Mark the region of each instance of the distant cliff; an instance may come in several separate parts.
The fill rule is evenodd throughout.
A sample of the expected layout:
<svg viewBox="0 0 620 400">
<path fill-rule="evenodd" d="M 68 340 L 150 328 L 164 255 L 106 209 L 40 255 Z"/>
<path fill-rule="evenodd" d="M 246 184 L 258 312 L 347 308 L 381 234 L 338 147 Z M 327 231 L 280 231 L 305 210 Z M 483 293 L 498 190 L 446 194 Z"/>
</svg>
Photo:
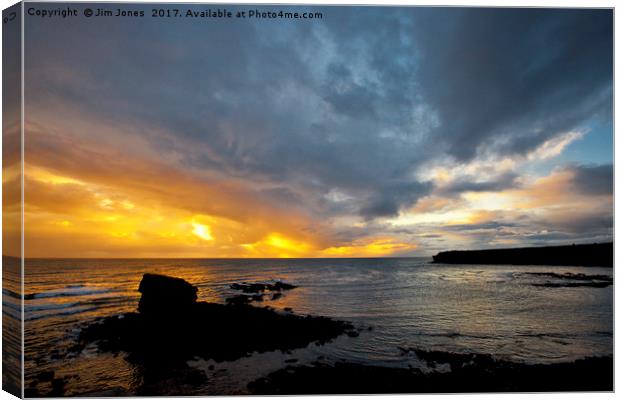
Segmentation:
<svg viewBox="0 0 620 400">
<path fill-rule="evenodd" d="M 467 264 L 494 264 L 529 265 L 555 265 L 578 266 L 596 266 L 613 267 L 613 243 L 594 244 L 542 247 L 461 251 L 448 251 L 439 253 L 433 257 L 434 263 Z"/>
</svg>

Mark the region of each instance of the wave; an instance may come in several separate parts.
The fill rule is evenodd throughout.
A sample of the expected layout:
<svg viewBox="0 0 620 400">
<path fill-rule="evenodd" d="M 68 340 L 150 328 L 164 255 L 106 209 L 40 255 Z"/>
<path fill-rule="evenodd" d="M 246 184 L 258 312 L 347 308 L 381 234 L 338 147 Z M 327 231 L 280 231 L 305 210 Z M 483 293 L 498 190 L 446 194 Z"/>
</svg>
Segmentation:
<svg viewBox="0 0 620 400">
<path fill-rule="evenodd" d="M 45 298 L 71 297 L 82 296 L 86 296 L 98 294 L 104 294 L 112 292 L 112 290 L 108 288 L 100 288 L 84 285 L 69 285 L 59 289 L 55 289 L 43 292 L 27 294 L 24 296 L 25 300 L 29 300 Z"/>
<path fill-rule="evenodd" d="M 60 303 L 62 304 L 54 303 L 46 303 L 38 305 L 26 305 L 25 308 L 26 313 L 30 313 L 39 311 L 58 310 L 69 308 L 82 304 L 79 302 L 75 302 L 73 303 Z"/>
<path fill-rule="evenodd" d="M 494 336 L 490 335 L 485 335 L 467 334 L 455 331 L 448 331 L 446 332 L 439 332 L 435 333 L 421 332 L 411 333 L 411 335 L 416 336 L 436 337 L 457 338 L 464 338 L 485 339 L 493 339 L 497 338 L 497 335 Z"/>
<path fill-rule="evenodd" d="M 102 297 L 86 298 L 81 300 L 71 296 L 67 299 L 76 299 L 73 301 L 58 302 L 50 297 L 38 301 L 28 302 L 25 305 L 25 321 L 31 321 L 46 318 L 51 318 L 68 315 L 78 314 L 82 312 L 88 312 L 93 310 L 120 306 L 128 301 L 127 297 L 121 296 L 107 295 Z"/>
<path fill-rule="evenodd" d="M 40 314 L 30 315 L 25 317 L 25 321 L 32 321 L 52 317 L 65 316 L 88 312 L 97 310 L 99 308 L 98 306 L 84 307 L 85 306 L 77 308 L 71 309 L 65 310 L 67 311 L 51 314 Z"/>
<path fill-rule="evenodd" d="M 16 299 L 21 300 L 21 295 L 18 293 L 9 289 L 5 288 L 2 289 L 2 294 L 10 297 Z"/>
</svg>

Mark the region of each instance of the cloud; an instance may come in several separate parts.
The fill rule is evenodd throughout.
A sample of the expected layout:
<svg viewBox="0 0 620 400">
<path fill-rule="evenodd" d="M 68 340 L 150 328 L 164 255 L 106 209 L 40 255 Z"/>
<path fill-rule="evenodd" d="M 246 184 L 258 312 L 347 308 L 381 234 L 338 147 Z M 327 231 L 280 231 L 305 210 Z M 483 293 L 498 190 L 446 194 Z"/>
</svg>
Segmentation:
<svg viewBox="0 0 620 400">
<path fill-rule="evenodd" d="M 613 195 L 613 165 L 609 164 L 607 165 L 599 165 L 577 166 L 570 168 L 571 172 L 574 174 L 573 178 L 573 182 L 576 188 L 581 192 L 585 194 L 596 195 Z"/>
<path fill-rule="evenodd" d="M 574 165 L 564 167 L 558 167 L 543 177 L 521 176 L 519 186 L 507 185 L 503 187 L 485 187 L 488 191 L 472 191 L 470 187 L 455 187 L 456 196 L 450 191 L 438 189 L 430 196 L 424 197 L 416 206 L 389 221 L 393 231 L 401 230 L 417 240 L 420 247 L 441 249 L 445 244 L 434 242 L 437 234 L 458 249 L 574 243 L 613 241 L 613 218 L 612 165 L 590 166 Z"/>
<path fill-rule="evenodd" d="M 456 194 L 460 194 L 464 192 L 496 192 L 511 188 L 515 188 L 519 186 L 518 177 L 520 176 L 515 173 L 505 173 L 491 180 L 480 181 L 476 181 L 474 177 L 468 176 L 470 177 L 461 178 L 439 188 L 438 193 L 447 195 Z"/>
<path fill-rule="evenodd" d="M 49 20 L 31 32 L 29 74 L 40 77 L 27 87 L 33 110 L 46 109 L 48 114 L 66 114 L 74 109 L 75 119 L 90 119 L 106 125 L 120 120 L 146 139 L 154 153 L 175 154 L 185 169 L 226 171 L 229 175 L 252 182 L 277 182 L 283 191 L 302 194 L 306 208 L 321 208 L 323 195 L 335 189 L 355 199 L 347 209 L 368 218 L 394 214 L 426 193 L 430 186 L 406 177 L 426 155 L 416 151 L 416 130 L 426 129 L 424 116 L 412 111 L 423 106 L 412 94 L 405 91 L 411 84 L 397 80 L 404 77 L 411 62 L 405 53 L 412 47 L 399 39 L 404 28 L 393 28 L 391 22 L 400 22 L 393 12 L 377 14 L 371 10 L 350 16 L 344 9 L 334 8 L 336 18 L 352 19 L 351 30 L 346 32 L 332 22 L 310 25 L 283 23 L 263 28 L 252 24 L 220 24 L 186 23 L 169 27 L 142 21 L 131 27 L 113 21 L 118 31 L 111 36 L 109 25 L 89 24 L 86 35 L 79 35 L 86 27 L 82 25 L 60 28 Z M 376 38 L 354 50 L 345 43 L 345 36 L 371 37 L 363 24 L 378 16 L 383 26 L 373 34 L 379 35 L 404 58 L 378 60 L 375 47 L 382 42 Z M 50 46 L 40 47 L 37 37 L 55 35 Z M 97 54 L 85 50 L 97 42 Z M 221 44 L 220 37 L 226 37 L 231 46 Z M 70 51 L 60 45 L 68 42 L 73 43 Z M 87 131 L 78 133 L 102 141 Z M 114 65 L 106 63 L 110 59 L 118 60 Z M 176 46 L 181 37 L 185 46 Z M 148 32 L 149 44 L 143 43 Z M 326 51 L 331 45 L 337 52 Z"/>
<path fill-rule="evenodd" d="M 607 119 L 611 116 L 612 93 L 610 84 L 612 80 L 612 14 L 605 10 L 511 9 L 452 8 L 448 9 L 424 9 L 417 13 L 413 27 L 423 61 L 419 65 L 419 80 L 424 97 L 437 112 L 442 123 L 432 132 L 435 140 L 446 147 L 448 153 L 461 160 L 470 160 L 486 148 L 504 154 L 524 154 L 555 136 L 580 126 L 594 115 Z"/>
<path fill-rule="evenodd" d="M 507 156 L 488 152 L 474 159 L 464 162 L 449 156 L 433 160 L 427 165 L 422 166 L 417 178 L 426 182 L 434 182 L 434 193 L 443 196 L 449 195 L 457 196 L 467 192 L 495 192 L 513 188 L 518 188 L 522 183 L 521 171 L 539 162 L 551 160 L 561 154 L 567 146 L 583 137 L 585 132 L 572 131 L 558 135 L 545 141 L 525 154 Z"/>
<path fill-rule="evenodd" d="M 569 131 L 571 132 L 564 133 L 551 138 L 545 141 L 528 153 L 526 157 L 529 160 L 542 160 L 554 157 L 560 155 L 566 147 L 575 141 L 580 139 L 584 136 L 584 132 L 576 131 Z"/>
<path fill-rule="evenodd" d="M 320 7 L 325 19 L 309 23 L 297 21 L 226 22 L 174 21 L 163 25 L 149 18 L 134 21 L 94 19 L 67 25 L 51 18 L 27 25 L 26 80 L 28 156 L 30 166 L 87 183 L 75 192 L 76 199 L 67 198 L 67 208 L 79 212 L 72 202 L 96 203 L 97 196 L 125 198 L 151 210 L 164 209 L 190 219 L 197 214 L 250 226 L 247 237 L 235 236 L 233 227 L 225 232 L 267 255 L 271 234 L 278 233 L 291 243 L 305 242 L 313 252 L 332 247 L 356 249 L 381 241 L 410 245 L 418 231 L 405 232 L 389 225 L 402 215 L 417 223 L 438 226 L 450 217 L 455 225 L 476 210 L 454 212 L 477 195 L 524 192 L 528 208 L 544 207 L 560 198 L 530 185 L 520 167 L 527 162 L 553 159 L 585 134 L 593 118 L 611 119 L 612 11 L 606 10 Z M 592 167 L 567 170 L 552 179 L 562 189 L 574 179 L 572 197 L 607 193 L 607 174 Z M 42 190 L 32 197 L 30 205 L 54 209 L 53 199 L 46 198 Z M 48 196 L 59 195 L 52 184 Z M 148 229 L 133 229 L 147 237 Z M 428 241 L 447 238 L 427 236 Z"/>
</svg>

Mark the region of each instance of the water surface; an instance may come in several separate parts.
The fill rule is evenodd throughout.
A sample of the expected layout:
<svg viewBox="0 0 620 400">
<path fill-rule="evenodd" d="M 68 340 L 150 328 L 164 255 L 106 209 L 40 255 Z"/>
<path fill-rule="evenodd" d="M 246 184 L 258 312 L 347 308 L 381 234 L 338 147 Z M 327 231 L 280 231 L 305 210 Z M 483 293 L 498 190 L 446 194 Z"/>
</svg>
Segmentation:
<svg viewBox="0 0 620 400">
<path fill-rule="evenodd" d="M 81 326 L 98 317 L 135 311 L 140 296 L 136 289 L 143 274 L 149 272 L 180 277 L 199 287 L 199 301 L 222 302 L 235 293 L 229 286 L 236 282 L 252 282 L 279 279 L 299 286 L 279 299 L 255 304 L 259 306 L 268 305 L 279 310 L 289 307 L 299 314 L 323 315 L 350 321 L 364 329 L 359 337 L 343 336 L 324 346 L 313 345 L 287 354 L 276 352 L 257 354 L 233 362 L 219 363 L 198 359 L 188 362 L 191 367 L 204 370 L 208 377 L 207 382 L 195 385 L 190 391 L 195 394 L 245 393 L 247 383 L 292 363 L 299 365 L 320 359 L 329 362 L 342 360 L 373 365 L 425 368 L 413 353 L 403 352 L 402 348 L 493 354 L 496 358 L 528 363 L 557 363 L 592 356 L 612 354 L 613 331 L 612 286 L 603 288 L 585 287 L 543 287 L 535 285 L 558 282 L 556 278 L 531 273 L 549 272 L 612 276 L 611 268 L 472 265 L 440 265 L 421 258 L 396 259 L 160 260 L 28 260 L 26 264 L 25 339 L 26 384 L 44 392 L 46 383 L 37 381 L 38 373 L 51 370 L 67 381 L 66 394 L 137 394 L 145 381 L 144 368 L 126 361 L 124 354 L 98 354 L 93 347 L 75 355 L 70 349 Z M 248 326 L 248 335 L 260 327 Z"/>
</svg>

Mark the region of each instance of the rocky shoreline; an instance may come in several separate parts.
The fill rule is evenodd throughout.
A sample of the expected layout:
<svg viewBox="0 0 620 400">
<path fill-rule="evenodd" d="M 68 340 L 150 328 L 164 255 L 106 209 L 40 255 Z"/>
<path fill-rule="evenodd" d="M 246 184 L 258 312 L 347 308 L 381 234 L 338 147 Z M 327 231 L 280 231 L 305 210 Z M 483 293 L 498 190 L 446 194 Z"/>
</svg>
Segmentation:
<svg viewBox="0 0 620 400">
<path fill-rule="evenodd" d="M 435 263 L 458 264 L 487 264 L 510 265 L 545 265 L 568 266 L 586 266 L 613 267 L 613 243 L 596 243 L 592 244 L 581 244 L 577 245 L 517 248 L 493 249 L 482 250 L 448 251 L 440 252 L 432 257 Z"/>
<path fill-rule="evenodd" d="M 552 279 L 553 280 L 542 283 L 533 284 L 533 286 L 556 288 L 567 287 L 585 287 L 604 288 L 613 285 L 613 277 L 608 275 L 590 275 L 579 273 L 564 273 L 562 274 L 550 272 L 531 272 L 526 275 L 539 276 Z"/>
<path fill-rule="evenodd" d="M 373 366 L 344 362 L 332 364 L 317 362 L 310 366 L 290 366 L 270 374 L 249 384 L 248 388 L 253 395 L 364 394 L 423 393 L 524 392 L 604 391 L 613 391 L 613 357 L 588 358 L 569 363 L 531 365 L 498 360 L 489 355 L 477 354 L 458 354 L 435 351 L 412 350 L 434 368 L 442 365 L 447 367 L 447 372 L 434 371 L 429 373 L 413 368 L 396 368 Z"/>
<path fill-rule="evenodd" d="M 81 330 L 75 350 L 95 342 L 100 351 L 114 352 L 123 351 L 128 353 L 132 358 L 146 360 L 153 358 L 158 360 L 171 359 L 181 359 L 188 360 L 196 356 L 217 361 L 233 360 L 249 355 L 254 352 L 283 351 L 304 347 L 311 343 L 322 344 L 343 334 L 355 336 L 359 333 L 351 323 L 320 316 L 303 316 L 288 312 L 278 312 L 269 307 L 254 307 L 241 302 L 230 302 L 226 305 L 196 301 L 196 288 L 183 280 L 154 274 L 144 274 L 139 290 L 142 294 L 137 313 L 127 313 L 122 315 L 102 318 Z M 281 283 L 280 288 L 293 289 Z"/>
<path fill-rule="evenodd" d="M 612 356 L 588 358 L 572 362 L 533 365 L 502 360 L 486 354 L 462 354 L 416 348 L 399 348 L 402 356 L 413 361 L 409 368 L 384 367 L 350 362 L 323 357 L 307 359 L 300 363 L 294 356 L 284 359 L 292 350 L 305 348 L 312 343 L 323 345 L 342 335 L 357 337 L 362 329 L 349 323 L 326 317 L 298 315 L 289 309 L 278 311 L 272 308 L 252 305 L 296 289 L 295 285 L 278 281 L 231 284 L 229 288 L 240 293 L 228 298 L 224 304 L 197 301 L 197 288 L 182 279 L 145 273 L 139 287 L 142 295 L 136 312 L 100 318 L 83 327 L 68 354 L 81 354 L 87 347 L 109 355 L 122 355 L 141 370 L 141 382 L 130 393 L 121 388 L 82 395 L 97 396 L 140 395 L 201 395 L 212 383 L 212 372 L 225 371 L 221 365 L 258 353 L 281 352 L 284 356 L 281 366 L 262 377 L 248 379 L 246 389 L 241 386 L 233 393 L 218 394 L 286 395 L 323 394 L 440 393 L 496 392 L 613 391 L 613 360 Z M 29 397 L 62 396 L 66 394 L 66 383 L 74 378 L 43 370 L 26 392 Z M 602 275 L 531 273 L 568 284 L 589 282 L 612 284 L 612 280 Z M 192 366 L 198 359 L 209 360 L 208 370 Z"/>
</svg>

